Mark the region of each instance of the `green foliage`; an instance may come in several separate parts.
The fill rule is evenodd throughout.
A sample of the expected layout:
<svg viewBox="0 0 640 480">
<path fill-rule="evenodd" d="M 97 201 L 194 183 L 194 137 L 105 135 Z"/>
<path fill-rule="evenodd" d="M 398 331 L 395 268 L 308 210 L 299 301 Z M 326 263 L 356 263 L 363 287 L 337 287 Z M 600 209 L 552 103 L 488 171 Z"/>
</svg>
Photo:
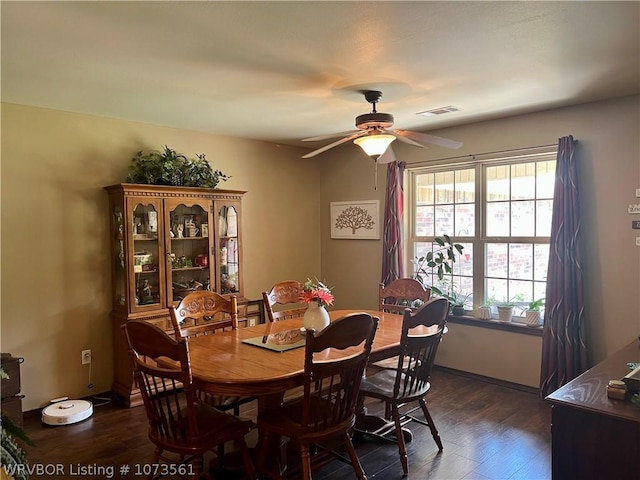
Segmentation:
<svg viewBox="0 0 640 480">
<path fill-rule="evenodd" d="M 539 298 L 541 299 L 531 301 L 528 306 L 528 310 L 533 311 L 540 311 L 540 309 L 544 304 L 544 298 Z"/>
<path fill-rule="evenodd" d="M 426 284 L 426 279 L 435 274 L 439 281 L 446 284 L 445 275 L 453 275 L 453 264 L 456 262 L 457 256 L 461 254 L 464 248 L 461 244 L 453 243 L 449 235 L 446 234 L 441 237 L 435 237 L 434 241 L 440 248 L 431 252 L 428 252 L 426 256 L 411 260 L 416 266 L 413 277 L 417 280 L 426 288 L 431 288 L 432 292 L 438 295 L 448 299 L 451 305 L 456 305 L 461 306 L 466 304 L 470 294 L 463 295 L 456 290 L 452 281 L 448 291 L 444 291 L 435 286 Z"/>
<path fill-rule="evenodd" d="M 428 252 L 426 256 L 417 258 L 411 261 L 416 265 L 414 276 L 423 286 L 428 287 L 425 283 L 426 277 L 434 273 L 440 281 L 444 280 L 445 274 L 453 274 L 453 264 L 456 260 L 456 253 L 461 254 L 464 247 L 460 244 L 454 244 L 449 236 L 445 234 L 441 237 L 435 237 L 434 242 L 438 244 L 441 248 L 439 250 Z M 426 271 L 427 267 L 431 271 Z"/>
<path fill-rule="evenodd" d="M 138 152 L 133 158 L 126 181 L 130 183 L 215 188 L 220 181 L 225 181 L 231 178 L 219 170 L 214 170 L 206 159 L 205 154 L 196 154 L 196 158 L 190 159 L 165 145 L 163 152 L 153 151 L 148 153 Z"/>
</svg>

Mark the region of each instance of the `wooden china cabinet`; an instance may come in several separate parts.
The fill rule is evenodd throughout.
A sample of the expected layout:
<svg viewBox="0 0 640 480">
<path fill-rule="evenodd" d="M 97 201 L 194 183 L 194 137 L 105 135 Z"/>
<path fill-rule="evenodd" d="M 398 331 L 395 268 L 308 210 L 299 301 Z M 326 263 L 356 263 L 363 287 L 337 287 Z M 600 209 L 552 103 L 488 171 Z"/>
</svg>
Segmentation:
<svg viewBox="0 0 640 480">
<path fill-rule="evenodd" d="M 210 289 L 222 294 L 235 294 L 238 298 L 240 323 L 247 320 L 247 301 L 243 295 L 241 215 L 241 201 L 244 191 L 220 190 L 216 189 L 130 184 L 120 184 L 104 187 L 109 195 L 112 279 L 112 317 L 114 353 L 114 377 L 113 392 L 131 407 L 142 403 L 139 390 L 135 385 L 121 325 L 130 319 L 141 319 L 151 322 L 173 335 L 168 309 L 176 304 L 188 293 L 194 290 Z"/>
</svg>

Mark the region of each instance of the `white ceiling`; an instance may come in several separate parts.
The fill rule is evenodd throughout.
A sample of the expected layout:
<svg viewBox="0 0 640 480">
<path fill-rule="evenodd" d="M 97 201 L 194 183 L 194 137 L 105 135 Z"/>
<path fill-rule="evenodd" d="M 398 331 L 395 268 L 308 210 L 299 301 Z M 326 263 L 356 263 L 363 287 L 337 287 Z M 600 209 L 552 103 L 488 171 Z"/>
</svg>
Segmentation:
<svg viewBox="0 0 640 480">
<path fill-rule="evenodd" d="M 359 89 L 381 89 L 384 94 L 377 110 L 394 114 L 396 128 L 424 131 L 487 119 L 638 93 L 640 89 L 640 2 L 169 2 L 1 2 L 1 101 L 97 115 L 294 145 L 302 138 L 354 129 L 354 116 L 371 111 Z M 463 110 L 428 119 L 415 113 L 448 105 L 459 107 Z M 305 145 L 312 149 L 321 146 L 322 142 Z"/>
</svg>

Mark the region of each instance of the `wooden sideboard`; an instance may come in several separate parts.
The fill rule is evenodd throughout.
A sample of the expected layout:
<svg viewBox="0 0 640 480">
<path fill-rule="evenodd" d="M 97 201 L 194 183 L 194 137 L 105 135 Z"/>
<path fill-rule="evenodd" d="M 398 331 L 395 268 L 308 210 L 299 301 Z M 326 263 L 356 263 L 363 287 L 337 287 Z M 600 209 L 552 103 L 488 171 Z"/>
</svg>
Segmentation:
<svg viewBox="0 0 640 480">
<path fill-rule="evenodd" d="M 627 362 L 640 362 L 640 341 L 634 340 L 633 342 L 546 397 L 552 405 L 552 476 L 553 480 L 574 479 L 623 479 L 627 480 L 640 479 L 640 409 L 632 404 L 628 398 L 624 401 L 607 398 L 607 387 L 609 380 L 620 380 L 630 371 Z"/>
</svg>

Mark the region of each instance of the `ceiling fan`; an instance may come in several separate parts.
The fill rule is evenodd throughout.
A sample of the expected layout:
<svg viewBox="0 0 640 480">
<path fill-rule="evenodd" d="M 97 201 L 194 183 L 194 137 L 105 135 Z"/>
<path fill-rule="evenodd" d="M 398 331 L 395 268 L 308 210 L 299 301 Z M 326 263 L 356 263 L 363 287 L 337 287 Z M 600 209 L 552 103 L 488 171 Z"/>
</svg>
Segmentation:
<svg viewBox="0 0 640 480">
<path fill-rule="evenodd" d="M 382 92 L 375 90 L 360 90 L 365 98 L 372 106 L 371 113 L 363 114 L 356 117 L 355 124 L 358 130 L 349 131 L 303 139 L 302 141 L 321 141 L 341 136 L 345 137 L 302 156 L 302 158 L 309 158 L 324 152 L 332 148 L 352 140 L 364 150 L 377 163 L 392 163 L 396 158 L 394 153 L 389 144 L 396 139 L 414 146 L 424 148 L 426 143 L 454 149 L 460 148 L 464 143 L 424 133 L 398 129 L 390 130 L 394 123 L 393 114 L 377 112 L 376 105 L 382 97 Z"/>
</svg>

